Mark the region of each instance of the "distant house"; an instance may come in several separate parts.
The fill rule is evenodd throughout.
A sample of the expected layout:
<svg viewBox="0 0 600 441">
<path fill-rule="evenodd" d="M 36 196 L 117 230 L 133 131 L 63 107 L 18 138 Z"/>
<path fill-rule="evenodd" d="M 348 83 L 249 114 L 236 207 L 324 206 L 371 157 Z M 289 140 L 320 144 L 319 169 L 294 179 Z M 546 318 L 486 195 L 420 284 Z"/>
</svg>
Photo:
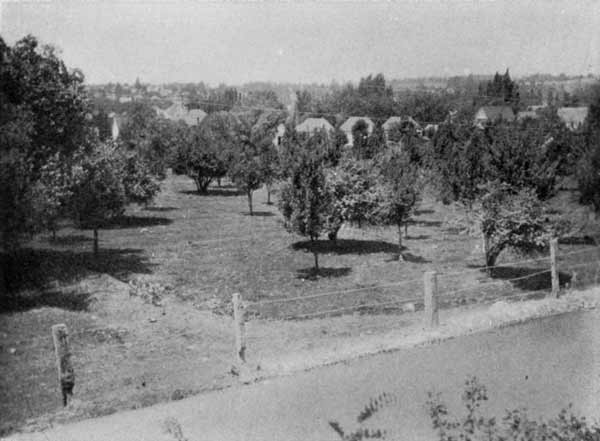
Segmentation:
<svg viewBox="0 0 600 441">
<path fill-rule="evenodd" d="M 184 121 L 188 126 L 200 125 L 207 115 L 202 109 L 190 109 L 188 110 L 181 99 L 176 99 L 172 105 L 163 111 L 157 107 L 154 108 L 158 115 L 173 121 Z"/>
<path fill-rule="evenodd" d="M 119 137 L 121 129 L 126 121 L 126 114 L 120 115 L 114 112 L 107 114 L 110 121 L 111 131 L 111 136 L 112 140 L 116 141 Z"/>
<path fill-rule="evenodd" d="M 474 124 L 478 126 L 482 126 L 489 123 L 501 120 L 513 122 L 515 120 L 515 116 L 513 110 L 508 106 L 482 106 L 476 113 L 474 119 Z"/>
<path fill-rule="evenodd" d="M 422 132 L 422 128 L 419 123 L 410 116 L 391 116 L 382 124 L 382 128 L 384 132 L 384 135 L 386 142 L 389 142 L 389 135 L 391 130 L 395 125 L 408 126 L 412 127 L 416 133 L 421 134 Z"/>
<path fill-rule="evenodd" d="M 573 131 L 581 128 L 585 121 L 587 117 L 589 111 L 588 107 L 562 107 L 557 109 L 557 116 L 561 119 L 568 129 Z"/>
<path fill-rule="evenodd" d="M 296 126 L 295 130 L 298 132 L 311 134 L 316 131 L 323 130 L 330 131 L 334 131 L 334 127 L 324 118 L 309 118 L 304 121 Z"/>
<path fill-rule="evenodd" d="M 283 137 L 285 134 L 285 125 L 282 123 L 277 126 L 277 127 L 274 139 L 273 140 L 273 144 L 276 148 L 280 147 L 282 143 Z"/>
<path fill-rule="evenodd" d="M 423 132 L 423 136 L 428 138 L 432 138 L 437 132 L 439 129 L 439 124 L 428 124 L 424 127 Z"/>
<path fill-rule="evenodd" d="M 353 131 L 356 124 L 361 120 L 365 122 L 367 126 L 367 133 L 369 136 L 373 132 L 375 125 L 371 119 L 367 117 L 360 117 L 354 116 L 349 118 L 339 127 L 345 134 L 347 138 L 347 145 L 351 146 L 354 144 Z"/>
</svg>

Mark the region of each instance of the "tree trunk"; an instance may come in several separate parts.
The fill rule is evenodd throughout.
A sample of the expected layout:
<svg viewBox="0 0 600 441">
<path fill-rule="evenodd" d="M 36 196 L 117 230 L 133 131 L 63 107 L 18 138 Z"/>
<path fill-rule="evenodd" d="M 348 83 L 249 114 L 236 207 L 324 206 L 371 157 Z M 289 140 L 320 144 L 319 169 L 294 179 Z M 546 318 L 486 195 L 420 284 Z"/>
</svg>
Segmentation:
<svg viewBox="0 0 600 441">
<path fill-rule="evenodd" d="M 403 236 L 402 231 L 402 226 L 399 222 L 398 227 L 398 260 L 402 261 L 403 259 L 402 252 L 403 248 L 402 237 Z"/>
<path fill-rule="evenodd" d="M 404 224 L 405 234 L 404 234 L 406 239 L 408 239 L 408 226 L 409 220 L 407 219 Z"/>
<path fill-rule="evenodd" d="M 316 246 L 315 239 L 311 237 L 311 248 L 314 258 L 314 265 L 315 273 L 317 276 L 319 271 L 318 252 Z"/>
<path fill-rule="evenodd" d="M 337 244 L 337 236 L 340 228 L 338 227 L 339 228 L 334 228 L 334 229 L 328 232 L 328 239 L 336 244 Z"/>
<path fill-rule="evenodd" d="M 486 273 L 491 276 L 491 268 L 487 268 L 491 265 L 488 265 L 489 245 L 489 238 L 482 231 L 482 252 L 483 250 L 484 257 L 486 264 Z"/>
<path fill-rule="evenodd" d="M 93 246 L 93 250 L 94 256 L 97 256 L 98 254 L 99 248 L 98 233 L 98 229 L 95 228 L 93 231 L 94 235 Z"/>
<path fill-rule="evenodd" d="M 495 265 L 497 259 L 504 248 L 504 244 L 499 244 L 490 247 L 488 244 L 488 250 L 486 254 L 486 270 L 487 274 L 491 276 L 493 273 L 493 268 Z"/>
<path fill-rule="evenodd" d="M 252 196 L 252 191 L 250 190 L 249 189 L 247 193 L 248 201 L 249 212 L 251 216 L 253 215 L 253 211 Z"/>
<path fill-rule="evenodd" d="M 221 187 L 221 180 L 220 176 L 217 180 L 218 186 L 220 189 Z"/>
<path fill-rule="evenodd" d="M 272 204 L 271 199 L 271 186 L 269 185 L 266 186 L 267 192 L 267 205 L 271 205 Z"/>
<path fill-rule="evenodd" d="M 201 194 L 206 194 L 207 192 L 208 186 L 210 185 L 211 179 L 202 179 L 198 177 L 194 177 L 193 179 L 196 185 L 198 193 Z"/>
</svg>

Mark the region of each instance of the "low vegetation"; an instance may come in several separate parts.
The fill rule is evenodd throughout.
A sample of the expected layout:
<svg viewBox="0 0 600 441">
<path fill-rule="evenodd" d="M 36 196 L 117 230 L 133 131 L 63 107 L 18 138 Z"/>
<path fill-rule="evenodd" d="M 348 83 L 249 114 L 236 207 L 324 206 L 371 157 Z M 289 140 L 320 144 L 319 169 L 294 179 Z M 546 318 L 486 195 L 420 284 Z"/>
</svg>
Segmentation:
<svg viewBox="0 0 600 441">
<path fill-rule="evenodd" d="M 531 418 L 523 408 L 508 410 L 502 418 L 484 415 L 483 408 L 488 400 L 487 388 L 474 377 L 466 380 L 462 398 L 465 414 L 461 416 L 452 416 L 440 396 L 430 392 L 427 408 L 433 427 L 440 441 L 456 441 L 460 440 L 515 441 L 525 440 L 530 441 L 555 440 L 590 441 L 600 440 L 600 425 L 589 423 L 586 419 L 573 413 L 570 406 L 560 411 L 559 415 L 545 421 Z M 392 408 L 400 402 L 395 395 L 386 392 L 372 399 L 364 408 L 356 418 L 359 428 L 349 432 L 345 431 L 336 421 L 329 421 L 330 426 L 343 441 L 358 441 L 370 439 L 389 439 L 385 429 L 371 426 L 370 419 L 384 409 Z"/>
</svg>

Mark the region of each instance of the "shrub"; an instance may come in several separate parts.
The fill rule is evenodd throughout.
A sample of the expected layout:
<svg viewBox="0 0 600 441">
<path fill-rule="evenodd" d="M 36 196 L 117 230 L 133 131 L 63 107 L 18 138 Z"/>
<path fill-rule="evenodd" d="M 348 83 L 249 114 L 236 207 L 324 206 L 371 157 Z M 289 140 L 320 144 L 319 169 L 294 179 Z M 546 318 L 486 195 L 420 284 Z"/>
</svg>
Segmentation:
<svg viewBox="0 0 600 441">
<path fill-rule="evenodd" d="M 498 441 L 510 440 L 521 441 L 563 440 L 578 441 L 595 441 L 600 440 L 600 427 L 596 425 L 589 425 L 584 417 L 580 417 L 574 414 L 571 406 L 561 411 L 558 416 L 546 422 L 533 420 L 527 414 L 525 409 L 508 410 L 500 422 L 496 417 L 485 417 L 481 412 L 482 405 L 488 400 L 487 389 L 474 376 L 466 380 L 462 400 L 467 413 L 461 418 L 451 418 L 447 406 L 441 401 L 440 396 L 430 393 L 427 405 L 433 428 L 437 431 L 440 441 L 468 440 L 473 441 L 481 440 Z"/>
</svg>

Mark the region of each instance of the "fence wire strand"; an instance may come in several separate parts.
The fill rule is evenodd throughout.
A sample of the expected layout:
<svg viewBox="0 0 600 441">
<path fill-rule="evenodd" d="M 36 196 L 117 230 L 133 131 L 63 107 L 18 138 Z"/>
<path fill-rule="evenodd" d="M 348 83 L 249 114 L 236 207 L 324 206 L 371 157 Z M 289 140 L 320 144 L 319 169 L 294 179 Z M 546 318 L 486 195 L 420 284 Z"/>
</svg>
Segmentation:
<svg viewBox="0 0 600 441">
<path fill-rule="evenodd" d="M 324 315 L 353 310 L 359 309 L 370 308 L 379 308 L 387 306 L 403 304 L 408 303 L 413 303 L 421 301 L 421 299 L 402 299 L 388 302 L 357 305 L 349 307 L 339 308 L 321 311 L 312 313 L 295 315 L 288 316 L 284 317 L 285 320 L 289 320 L 293 319 L 314 317 L 320 315 Z"/>
</svg>

